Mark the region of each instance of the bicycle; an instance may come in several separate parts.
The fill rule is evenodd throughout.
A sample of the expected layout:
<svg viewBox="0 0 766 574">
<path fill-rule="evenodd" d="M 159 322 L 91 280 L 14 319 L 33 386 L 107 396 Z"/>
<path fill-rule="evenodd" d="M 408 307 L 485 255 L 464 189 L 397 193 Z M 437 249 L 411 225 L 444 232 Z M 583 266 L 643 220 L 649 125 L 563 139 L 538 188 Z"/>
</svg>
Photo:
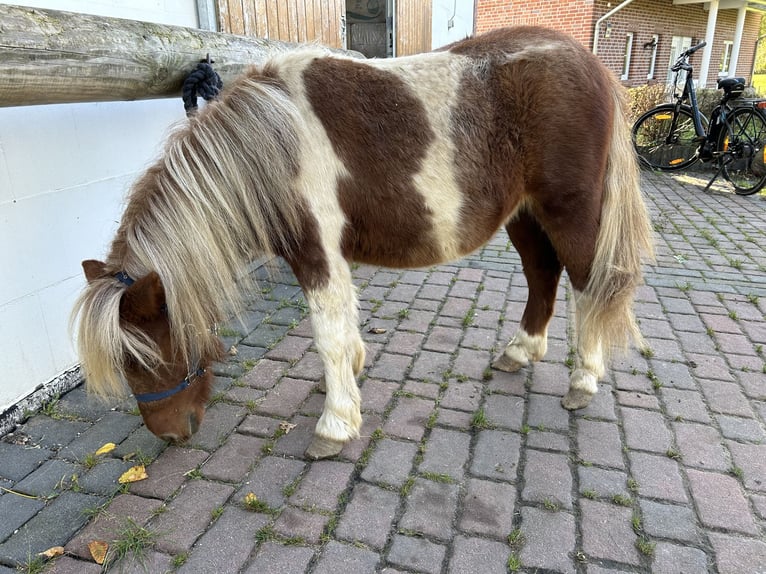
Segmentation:
<svg viewBox="0 0 766 574">
<path fill-rule="evenodd" d="M 633 144 L 642 163 L 650 168 L 665 171 L 674 171 L 684 169 L 699 161 L 716 163 L 718 170 L 705 188 L 706 191 L 721 173 L 739 195 L 751 195 L 763 188 L 766 183 L 766 116 L 762 111 L 766 106 L 766 100 L 739 100 L 745 88 L 745 79 L 740 77 L 718 79 L 718 88 L 724 92 L 709 121 L 699 110 L 693 77 L 693 68 L 689 61 L 690 56 L 706 45 L 705 41 L 683 52 L 670 69 L 674 74 L 674 102 L 661 104 L 643 114 L 634 124 L 632 130 Z M 686 72 L 682 93 L 677 90 L 680 72 Z"/>
</svg>

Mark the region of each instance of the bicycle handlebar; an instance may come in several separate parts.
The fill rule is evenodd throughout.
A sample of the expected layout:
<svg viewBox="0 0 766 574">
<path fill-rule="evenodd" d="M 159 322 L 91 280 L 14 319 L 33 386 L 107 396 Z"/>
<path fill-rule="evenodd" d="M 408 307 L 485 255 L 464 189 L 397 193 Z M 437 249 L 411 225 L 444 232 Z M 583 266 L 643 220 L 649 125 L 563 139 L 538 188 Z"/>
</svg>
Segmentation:
<svg viewBox="0 0 766 574">
<path fill-rule="evenodd" d="M 695 53 L 697 51 L 705 46 L 706 46 L 706 41 L 703 40 L 703 41 L 698 44 L 697 45 L 690 48 L 683 54 L 687 55 L 691 55 Z"/>
<path fill-rule="evenodd" d="M 707 45 L 705 40 L 681 53 L 674 64 L 671 67 L 671 71 L 677 72 L 682 69 L 690 72 L 693 68 L 688 62 L 688 58 L 700 49 Z"/>
</svg>

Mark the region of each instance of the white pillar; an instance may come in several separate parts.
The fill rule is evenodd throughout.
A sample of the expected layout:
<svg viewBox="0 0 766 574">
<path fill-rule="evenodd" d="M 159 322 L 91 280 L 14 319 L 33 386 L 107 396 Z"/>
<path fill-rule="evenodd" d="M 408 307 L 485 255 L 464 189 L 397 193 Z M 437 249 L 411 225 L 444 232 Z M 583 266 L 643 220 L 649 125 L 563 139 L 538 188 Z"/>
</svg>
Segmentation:
<svg viewBox="0 0 766 574">
<path fill-rule="evenodd" d="M 698 83 L 699 88 L 705 87 L 710 66 L 710 62 L 715 34 L 715 30 L 719 5 L 719 0 L 710 0 L 709 13 L 705 37 L 707 44 L 703 51 L 703 59 L 700 68 L 700 73 Z"/>
<path fill-rule="evenodd" d="M 731 60 L 729 69 L 732 76 L 737 76 L 736 71 L 745 21 L 747 8 L 745 3 L 738 10 L 737 19 L 735 29 L 735 33 L 733 42 Z"/>
</svg>

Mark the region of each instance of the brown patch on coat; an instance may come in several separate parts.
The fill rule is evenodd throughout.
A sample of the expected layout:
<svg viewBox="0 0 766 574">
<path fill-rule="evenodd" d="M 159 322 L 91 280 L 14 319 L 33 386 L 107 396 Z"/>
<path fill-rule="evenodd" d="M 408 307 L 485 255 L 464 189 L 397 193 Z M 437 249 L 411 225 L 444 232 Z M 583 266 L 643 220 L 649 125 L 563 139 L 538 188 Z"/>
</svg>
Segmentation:
<svg viewBox="0 0 766 574">
<path fill-rule="evenodd" d="M 553 246 L 559 259 L 566 267 L 576 289 L 584 290 L 594 253 L 601 212 L 601 200 L 614 111 L 611 98 L 602 97 L 611 91 L 608 73 L 595 57 L 569 37 L 548 29 L 522 27 L 495 31 L 448 46 L 451 52 L 473 58 L 476 64 L 467 71 L 462 83 L 452 126 L 452 134 L 458 154 L 456 165 L 458 180 L 465 193 L 462 228 L 467 230 L 464 241 L 470 244 L 481 243 L 483 230 L 496 220 L 507 218 L 521 201 L 537 220 Z"/>
<path fill-rule="evenodd" d="M 345 165 L 351 176 L 339 180 L 338 199 L 348 222 L 343 231 L 341 248 L 345 258 L 367 263 L 392 267 L 416 267 L 429 265 L 441 259 L 441 250 L 433 235 L 430 213 L 414 184 L 413 177 L 420 169 L 434 135 L 423 105 L 404 82 L 394 74 L 363 63 L 333 58 L 317 58 L 305 69 L 304 76 L 307 98 L 326 131 L 336 153 Z"/>
</svg>

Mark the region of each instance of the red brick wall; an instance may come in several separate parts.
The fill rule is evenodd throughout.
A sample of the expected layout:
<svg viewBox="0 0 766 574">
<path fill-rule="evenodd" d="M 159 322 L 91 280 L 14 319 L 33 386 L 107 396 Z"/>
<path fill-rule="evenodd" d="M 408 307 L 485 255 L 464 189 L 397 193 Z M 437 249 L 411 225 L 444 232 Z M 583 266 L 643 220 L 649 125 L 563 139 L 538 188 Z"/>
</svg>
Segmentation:
<svg viewBox="0 0 766 574">
<path fill-rule="evenodd" d="M 658 81 L 665 81 L 669 61 L 672 36 L 690 36 L 696 42 L 704 38 L 708 15 L 702 4 L 673 5 L 672 0 L 636 0 L 607 20 L 611 25 L 610 36 L 604 37 L 606 22 L 601 25 L 597 55 L 618 75 L 622 69 L 626 34 L 631 31 L 634 35 L 629 78 L 624 84 L 630 86 L 645 84 L 652 50 L 642 48 L 656 33 L 659 37 L 654 79 Z M 588 48 L 592 47 L 595 21 L 617 4 L 604 0 L 476 0 L 476 33 L 511 25 L 539 25 L 554 28 L 571 34 Z M 733 41 L 737 10 L 719 10 L 707 86 L 715 86 L 724 40 Z M 748 12 L 744 30 L 736 74 L 749 78 L 752 68 L 754 51 L 761 17 L 758 13 Z M 692 60 L 696 75 L 699 70 L 702 50 Z"/>
</svg>

